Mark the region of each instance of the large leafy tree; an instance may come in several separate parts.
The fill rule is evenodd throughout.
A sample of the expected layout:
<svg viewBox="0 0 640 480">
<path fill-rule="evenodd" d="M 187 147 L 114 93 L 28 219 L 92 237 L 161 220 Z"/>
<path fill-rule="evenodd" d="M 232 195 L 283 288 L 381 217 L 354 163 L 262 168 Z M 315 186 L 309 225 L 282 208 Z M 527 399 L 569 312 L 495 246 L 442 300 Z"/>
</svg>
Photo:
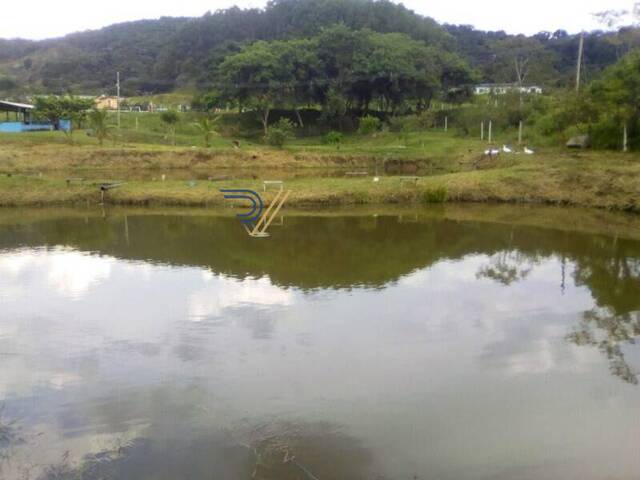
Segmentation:
<svg viewBox="0 0 640 480">
<path fill-rule="evenodd" d="M 317 75 L 316 68 L 315 45 L 313 40 L 292 40 L 294 41 L 257 42 L 244 48 L 241 52 L 227 57 L 218 69 L 218 86 L 223 93 L 222 98 L 237 102 L 240 108 L 249 108 L 258 112 L 264 131 L 264 135 L 268 135 L 270 113 L 275 107 L 296 106 L 309 100 L 311 93 L 314 79 Z"/>
<path fill-rule="evenodd" d="M 217 75 L 219 88 L 225 93 L 219 99 L 258 111 L 266 134 L 271 110 L 276 107 L 296 109 L 304 104 L 320 103 L 330 115 L 340 115 L 349 110 L 368 112 L 373 104 L 380 111 L 391 114 L 410 109 L 420 111 L 428 107 L 436 95 L 446 93 L 449 89 L 469 83 L 473 77 L 466 63 L 457 55 L 399 33 L 384 34 L 366 30 L 353 31 L 344 25 L 336 25 L 322 30 L 319 35 L 310 39 L 268 42 L 257 42 L 230 56 L 220 65 Z"/>
<path fill-rule="evenodd" d="M 554 68 L 555 57 L 554 53 L 545 47 L 540 38 L 520 36 L 509 36 L 494 40 L 490 44 L 495 57 L 488 67 L 490 74 L 495 81 L 513 83 L 522 86 L 529 83 L 549 84 L 557 74 Z M 577 54 L 577 49 L 574 53 L 574 59 Z"/>
<path fill-rule="evenodd" d="M 81 124 L 86 116 L 86 112 L 90 110 L 93 106 L 93 99 L 79 98 L 68 96 L 61 97 L 51 96 L 42 96 L 35 99 L 35 113 L 36 117 L 51 122 L 58 130 L 61 119 L 69 119 Z"/>
<path fill-rule="evenodd" d="M 378 34 L 371 32 L 365 32 L 363 46 L 355 55 L 354 72 L 356 79 L 354 86 L 354 93 L 359 96 L 360 103 L 368 110 L 368 102 L 372 99 L 377 99 L 379 106 L 379 110 L 386 112 L 396 112 L 409 98 L 418 96 L 418 86 L 422 87 L 419 92 L 430 96 L 439 86 L 435 56 L 433 52 L 429 50 L 423 42 L 414 41 L 402 34 Z"/>
<path fill-rule="evenodd" d="M 640 116 L 640 52 L 632 52 L 606 71 L 601 79 L 593 84 L 590 92 L 594 101 L 599 104 L 604 115 L 611 115 L 620 128 L 627 131 L 632 145 L 637 146 L 640 141 L 640 132 L 639 128 Z"/>
</svg>

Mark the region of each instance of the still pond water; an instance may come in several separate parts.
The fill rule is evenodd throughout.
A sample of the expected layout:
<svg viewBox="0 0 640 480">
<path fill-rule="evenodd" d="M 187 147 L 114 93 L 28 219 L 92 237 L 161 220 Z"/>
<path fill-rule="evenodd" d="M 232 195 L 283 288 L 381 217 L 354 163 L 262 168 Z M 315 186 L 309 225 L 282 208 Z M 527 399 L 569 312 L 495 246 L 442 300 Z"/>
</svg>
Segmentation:
<svg viewBox="0 0 640 480">
<path fill-rule="evenodd" d="M 461 208 L 397 212 L 352 211 L 329 215 L 288 215 L 267 239 L 249 239 L 231 213 L 128 210 L 0 211 L 0 479 L 127 479 L 156 480 L 193 479 L 456 479 L 638 479 L 640 474 L 640 347 L 633 342 L 640 337 L 640 240 L 640 224 L 625 217 L 622 230 L 613 232 L 604 213 L 586 229 L 569 227 L 581 215 L 540 210 Z"/>
</svg>

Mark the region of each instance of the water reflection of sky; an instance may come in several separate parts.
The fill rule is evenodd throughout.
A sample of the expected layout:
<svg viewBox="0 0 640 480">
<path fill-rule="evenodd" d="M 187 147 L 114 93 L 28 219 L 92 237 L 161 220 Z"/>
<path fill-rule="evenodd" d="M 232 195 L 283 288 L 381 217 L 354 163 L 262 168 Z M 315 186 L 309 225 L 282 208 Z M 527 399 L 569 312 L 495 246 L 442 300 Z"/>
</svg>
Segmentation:
<svg viewBox="0 0 640 480">
<path fill-rule="evenodd" d="M 640 435 L 637 412 L 638 389 L 610 376 L 606 360 L 597 349 L 569 344 L 565 337 L 595 303 L 588 288 L 573 285 L 573 265 L 567 264 L 563 274 L 560 258 L 519 259 L 512 251 L 492 256 L 474 254 L 455 261 L 446 260 L 408 274 L 382 289 L 302 290 L 275 286 L 268 277 L 237 279 L 202 269 L 125 261 L 64 248 L 7 251 L 0 253 L 0 398 L 31 438 L 16 454 L 31 463 L 37 445 L 38 464 L 56 461 L 67 450 L 75 459 L 133 439 L 157 436 L 187 440 L 198 428 L 210 432 L 236 428 L 238 422 L 258 421 L 324 422 L 341 426 L 371 452 L 370 470 L 394 478 L 431 475 L 435 478 L 603 478 L 628 478 L 640 469 L 637 447 Z M 510 263 L 518 267 L 501 283 L 486 267 Z M 638 366 L 637 349 L 630 348 L 627 357 Z"/>
</svg>

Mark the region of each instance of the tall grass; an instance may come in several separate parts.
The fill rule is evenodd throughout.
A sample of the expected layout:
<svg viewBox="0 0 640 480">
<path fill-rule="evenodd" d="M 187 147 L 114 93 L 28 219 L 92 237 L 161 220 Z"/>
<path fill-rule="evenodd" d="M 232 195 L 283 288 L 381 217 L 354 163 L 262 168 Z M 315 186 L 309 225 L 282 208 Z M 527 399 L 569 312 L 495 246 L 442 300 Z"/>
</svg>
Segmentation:
<svg viewBox="0 0 640 480">
<path fill-rule="evenodd" d="M 448 197 L 448 191 L 446 186 L 434 186 L 436 187 L 429 188 L 424 191 L 423 198 L 424 202 L 429 204 L 442 203 L 446 202 Z"/>
</svg>

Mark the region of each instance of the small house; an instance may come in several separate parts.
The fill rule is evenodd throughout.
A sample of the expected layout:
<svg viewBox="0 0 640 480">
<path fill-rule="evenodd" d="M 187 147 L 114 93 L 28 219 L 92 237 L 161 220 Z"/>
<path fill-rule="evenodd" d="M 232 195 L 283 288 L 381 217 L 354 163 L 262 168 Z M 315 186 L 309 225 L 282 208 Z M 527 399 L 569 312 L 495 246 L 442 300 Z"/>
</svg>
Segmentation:
<svg viewBox="0 0 640 480">
<path fill-rule="evenodd" d="M 8 101 L 4 100 L 0 100 L 0 133 L 17 133 L 35 131 L 51 131 L 56 130 L 56 126 L 50 122 L 34 121 L 33 116 L 33 111 L 35 107 L 32 105 Z M 71 129 L 71 120 L 60 119 L 57 126 L 59 130 L 68 131 Z"/>
<path fill-rule="evenodd" d="M 512 84 L 480 84 L 475 86 L 474 91 L 475 95 L 505 95 L 512 92 L 526 94 L 530 95 L 543 93 L 543 89 L 538 86 L 523 86 L 521 87 L 516 84 L 510 83 Z"/>
<path fill-rule="evenodd" d="M 117 110 L 119 105 L 122 101 L 122 98 L 119 99 L 118 97 L 114 96 L 101 95 L 95 99 L 95 108 L 103 110 Z"/>
</svg>

